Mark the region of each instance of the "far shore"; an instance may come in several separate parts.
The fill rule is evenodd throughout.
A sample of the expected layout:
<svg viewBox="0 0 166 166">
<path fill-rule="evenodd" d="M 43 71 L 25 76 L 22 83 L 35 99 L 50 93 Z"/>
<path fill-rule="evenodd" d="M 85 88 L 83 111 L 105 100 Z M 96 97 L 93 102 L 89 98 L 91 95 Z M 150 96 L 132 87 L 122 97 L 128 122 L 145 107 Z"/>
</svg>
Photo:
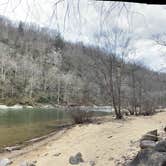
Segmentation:
<svg viewBox="0 0 166 166">
<path fill-rule="evenodd" d="M 4 110 L 7 109 L 22 109 L 26 108 L 26 109 L 41 108 L 45 108 L 45 109 L 47 108 L 52 109 L 50 108 L 54 108 L 56 107 L 50 104 L 41 104 L 37 106 L 24 105 L 18 104 L 17 104 L 10 106 L 4 104 L 0 104 L 0 109 Z"/>
<path fill-rule="evenodd" d="M 0 104 L 0 110 L 5 110 L 10 109 L 8 110 L 12 109 L 10 110 L 15 109 L 15 110 L 18 109 L 53 109 L 57 108 L 64 109 L 68 108 L 77 107 L 87 110 L 89 109 L 89 110 L 93 111 L 108 112 L 112 112 L 113 110 L 114 109 L 110 106 L 95 106 L 97 105 L 87 106 L 82 105 L 80 106 L 69 106 L 71 105 L 67 106 L 69 105 L 63 106 L 65 105 L 60 105 L 44 104 L 38 103 L 34 106 L 29 105 L 25 105 L 17 104 L 10 106 L 4 104 Z"/>
<path fill-rule="evenodd" d="M 133 116 L 124 118 L 126 119 L 117 121 L 112 116 L 108 116 L 104 117 L 95 123 L 89 124 L 80 125 L 76 125 L 68 129 L 64 129 L 52 135 L 45 139 L 28 146 L 20 150 L 7 153 L 2 153 L 1 156 L 3 158 L 9 158 L 13 161 L 12 166 L 17 166 L 23 161 L 36 161 L 36 166 L 45 166 L 47 165 L 52 166 L 56 165 L 65 166 L 71 166 L 69 163 L 69 157 L 79 152 L 81 153 L 84 160 L 83 166 L 89 166 L 89 161 L 94 161 L 96 166 L 106 166 L 104 165 L 119 166 L 124 164 L 126 158 L 130 159 L 134 157 L 139 149 L 139 140 L 143 134 L 151 130 L 157 129 L 160 131 L 162 131 L 166 124 L 166 112 L 160 112 L 152 116 L 141 116 L 137 117 Z"/>
</svg>

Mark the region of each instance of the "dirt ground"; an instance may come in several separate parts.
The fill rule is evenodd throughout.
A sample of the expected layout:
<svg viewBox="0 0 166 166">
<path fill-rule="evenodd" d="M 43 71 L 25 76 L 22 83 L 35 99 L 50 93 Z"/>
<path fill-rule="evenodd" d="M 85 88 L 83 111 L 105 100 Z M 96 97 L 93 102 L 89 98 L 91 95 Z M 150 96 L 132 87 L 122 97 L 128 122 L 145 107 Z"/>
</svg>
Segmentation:
<svg viewBox="0 0 166 166">
<path fill-rule="evenodd" d="M 97 166 L 111 166 L 122 165 L 122 162 L 125 160 L 126 156 L 129 158 L 136 154 L 139 149 L 139 141 L 140 137 L 148 131 L 155 129 L 162 130 L 166 125 L 166 112 L 162 112 L 155 115 L 147 117 L 142 116 L 140 117 L 129 117 L 125 120 L 116 121 L 111 117 L 107 117 L 104 122 L 97 124 L 92 124 L 78 125 L 70 129 L 64 130 L 54 135 L 47 139 L 35 144 L 25 148 L 18 152 L 13 152 L 1 155 L 3 157 L 12 157 L 13 162 L 12 166 L 19 166 L 22 161 L 37 161 L 36 166 L 70 166 L 69 161 L 69 156 L 77 154 L 75 153 L 81 152 L 85 163 L 79 165 L 86 166 L 90 166 L 89 161 L 94 161 Z"/>
</svg>

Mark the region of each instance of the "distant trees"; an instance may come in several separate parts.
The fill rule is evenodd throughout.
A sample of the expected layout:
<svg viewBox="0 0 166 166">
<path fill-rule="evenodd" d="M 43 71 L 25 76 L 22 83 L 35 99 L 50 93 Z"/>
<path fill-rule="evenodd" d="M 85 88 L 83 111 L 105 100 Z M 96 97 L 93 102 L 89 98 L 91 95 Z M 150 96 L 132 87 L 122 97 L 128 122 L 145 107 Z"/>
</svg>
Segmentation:
<svg viewBox="0 0 166 166">
<path fill-rule="evenodd" d="M 157 73 L 151 71 L 141 64 L 135 63 L 129 65 L 129 74 L 128 72 L 129 80 L 128 84 L 129 86 L 128 99 L 129 105 L 128 109 L 132 115 L 138 115 L 142 114 L 143 115 L 147 115 L 152 114 L 159 104 L 157 101 L 160 89 L 159 87 L 161 86 L 159 82 L 157 84 Z"/>
<path fill-rule="evenodd" d="M 10 104 L 18 102 L 24 104 L 33 104 L 37 102 L 69 105 L 73 103 L 80 105 L 112 105 L 116 114 L 116 118 L 121 119 L 123 114 L 122 110 L 125 109 L 129 110 L 132 115 L 144 114 L 144 115 L 152 113 L 155 107 L 165 105 L 166 93 L 165 88 L 166 74 L 157 73 L 148 69 L 143 65 L 136 63 L 129 63 L 125 60 L 131 50 L 130 46 L 131 38 L 130 34 L 120 29 L 107 29 L 108 31 L 100 35 L 104 48 L 102 48 L 91 46 L 86 46 L 81 43 L 72 43 L 64 41 L 61 37 L 59 33 L 50 30 L 46 28 L 40 28 L 34 25 L 20 23 L 16 26 L 9 21 L 1 18 L 0 23 L 0 101 L 3 102 L 11 101 Z M 23 33 L 23 35 L 19 35 L 19 33 Z"/>
<path fill-rule="evenodd" d="M 23 22 L 20 21 L 18 27 L 18 31 L 20 35 L 23 35 L 24 31 L 24 26 Z"/>
<path fill-rule="evenodd" d="M 117 120 L 122 118 L 122 113 L 121 111 L 123 106 L 124 100 L 123 102 L 124 94 L 124 85 L 126 80 L 125 79 L 125 68 L 126 64 L 125 63 L 125 59 L 127 58 L 129 51 L 129 44 L 131 39 L 127 32 L 121 29 L 115 28 L 109 29 L 111 28 L 108 28 L 104 31 L 103 29 L 103 34 L 99 33 L 98 39 L 102 41 L 102 44 L 104 47 L 105 54 L 100 54 L 94 57 L 93 58 L 95 66 L 93 70 L 97 70 L 98 76 L 99 77 L 100 76 L 99 82 L 103 82 L 102 86 L 107 92 L 107 96 L 109 96 L 116 115 Z M 94 56 L 93 54 L 90 56 Z"/>
</svg>

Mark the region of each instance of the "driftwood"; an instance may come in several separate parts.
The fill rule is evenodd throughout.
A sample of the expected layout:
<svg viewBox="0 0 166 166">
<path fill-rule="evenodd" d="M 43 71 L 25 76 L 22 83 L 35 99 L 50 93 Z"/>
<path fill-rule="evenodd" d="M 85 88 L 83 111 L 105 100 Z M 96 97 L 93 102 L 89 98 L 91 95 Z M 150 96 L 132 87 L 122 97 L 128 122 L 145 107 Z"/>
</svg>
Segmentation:
<svg viewBox="0 0 166 166">
<path fill-rule="evenodd" d="M 73 125 L 69 125 L 68 124 L 64 125 L 56 126 L 57 130 L 56 128 L 56 131 L 53 132 L 44 136 L 38 137 L 24 142 L 26 143 L 26 144 L 38 142 L 43 140 L 57 133 L 57 131 L 58 131 L 64 128 L 70 127 Z"/>
<path fill-rule="evenodd" d="M 10 152 L 15 150 L 19 150 L 25 146 L 21 145 L 15 145 L 17 146 L 12 146 L 6 147 L 2 150 L 5 151 L 6 151 Z"/>
<path fill-rule="evenodd" d="M 59 131 L 65 128 L 69 128 L 73 125 L 71 124 L 64 124 L 66 125 L 62 125 L 56 126 L 56 130 L 55 130 L 49 134 L 48 134 L 44 136 L 34 138 L 26 141 L 22 144 L 13 146 L 9 146 L 4 148 L 0 148 L 0 153 L 7 152 L 11 152 L 16 150 L 20 150 L 26 146 L 27 145 L 42 141 L 43 140 L 48 138 L 52 136 L 58 132 Z"/>
<path fill-rule="evenodd" d="M 54 132 L 52 133 L 51 133 L 47 135 L 39 137 L 26 141 L 25 142 L 26 144 L 38 142 L 43 140 L 55 134 L 55 132 Z"/>
</svg>

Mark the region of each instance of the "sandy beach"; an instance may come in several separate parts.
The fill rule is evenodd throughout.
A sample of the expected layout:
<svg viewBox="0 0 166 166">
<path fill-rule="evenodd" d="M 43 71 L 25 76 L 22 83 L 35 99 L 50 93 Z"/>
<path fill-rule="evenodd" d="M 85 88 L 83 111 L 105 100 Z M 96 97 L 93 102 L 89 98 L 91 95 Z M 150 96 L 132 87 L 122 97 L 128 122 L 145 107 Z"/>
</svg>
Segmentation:
<svg viewBox="0 0 166 166">
<path fill-rule="evenodd" d="M 138 152 L 139 148 L 139 141 L 140 137 L 148 131 L 155 129 L 162 130 L 166 123 L 166 112 L 162 112 L 155 115 L 147 117 L 143 116 L 137 117 L 129 117 L 125 120 L 116 121 L 111 117 L 104 118 L 104 122 L 100 123 L 80 125 L 75 126 L 69 129 L 65 129 L 47 139 L 16 152 L 7 153 L 2 155 L 2 157 L 9 157 L 13 162 L 12 166 L 19 166 L 22 161 L 37 161 L 36 166 L 70 166 L 69 161 L 69 157 L 76 154 L 76 153 L 81 152 L 84 162 L 79 165 L 86 166 L 90 166 L 89 161 L 94 161 L 97 166 L 111 166 L 122 165 L 122 164 L 126 157 L 132 157 Z"/>
</svg>

